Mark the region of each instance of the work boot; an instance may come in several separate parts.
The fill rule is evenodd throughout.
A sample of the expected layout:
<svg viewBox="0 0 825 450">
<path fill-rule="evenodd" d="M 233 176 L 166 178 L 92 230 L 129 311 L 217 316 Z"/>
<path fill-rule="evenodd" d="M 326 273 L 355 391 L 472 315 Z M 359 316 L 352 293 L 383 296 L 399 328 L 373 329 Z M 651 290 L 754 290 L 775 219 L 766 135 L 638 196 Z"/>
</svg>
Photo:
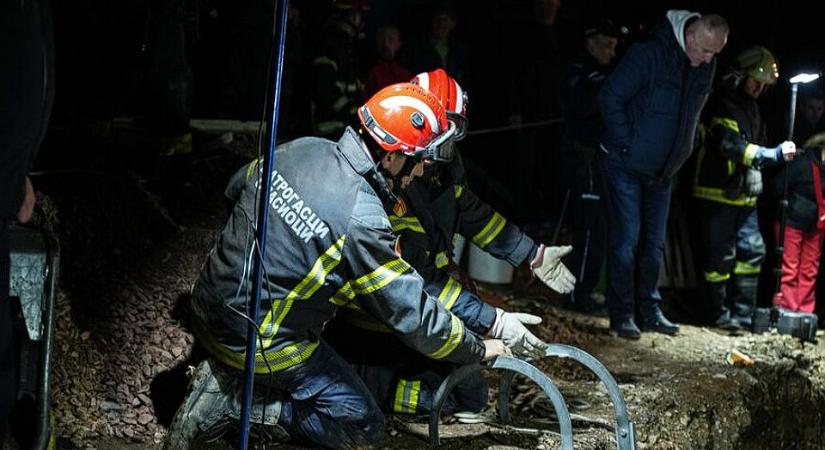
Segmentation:
<svg viewBox="0 0 825 450">
<path fill-rule="evenodd" d="M 751 275 L 738 275 L 733 278 L 734 291 L 732 308 L 732 316 L 743 328 L 752 329 L 752 318 L 753 310 L 756 304 L 758 280 L 757 276 Z"/>
<path fill-rule="evenodd" d="M 199 364 L 195 370 L 189 385 L 189 393 L 173 419 L 163 450 L 181 450 L 198 449 L 221 438 L 232 427 L 240 422 L 243 380 L 237 375 L 230 373 L 218 363 L 210 358 Z M 268 390 L 267 385 L 256 389 L 250 413 L 251 430 L 260 439 L 265 439 L 269 442 L 281 442 L 290 438 L 285 430 L 277 424 L 281 412 L 282 404 L 278 393 L 270 392 L 270 398 L 264 398 Z"/>
<path fill-rule="evenodd" d="M 731 315 L 732 319 L 737 321 L 741 328 L 751 330 L 752 326 L 753 305 L 745 303 L 736 303 L 733 309 L 734 311 Z"/>
<path fill-rule="evenodd" d="M 632 317 L 627 317 L 615 319 L 611 318 L 610 323 L 610 330 L 616 333 L 620 337 L 628 339 L 639 339 L 641 335 L 639 328 L 636 325 Z"/>
<path fill-rule="evenodd" d="M 729 310 L 726 307 L 723 312 L 714 320 L 713 326 L 727 331 L 738 331 L 742 329 L 739 323 L 736 319 L 732 318 Z"/>
<path fill-rule="evenodd" d="M 679 330 L 679 325 L 671 322 L 665 317 L 658 305 L 654 305 L 654 306 L 643 308 L 642 315 L 641 330 L 658 332 L 663 334 L 672 335 L 676 335 Z"/>
<path fill-rule="evenodd" d="M 195 370 L 189 384 L 188 393 L 183 403 L 178 410 L 170 426 L 168 434 L 163 446 L 163 450 L 185 450 L 201 448 L 205 444 L 218 440 L 227 432 L 232 422 L 229 416 L 230 407 L 230 399 L 228 395 L 231 390 L 228 381 L 220 377 L 221 373 L 212 369 L 218 364 L 208 359 L 199 364 Z"/>
</svg>

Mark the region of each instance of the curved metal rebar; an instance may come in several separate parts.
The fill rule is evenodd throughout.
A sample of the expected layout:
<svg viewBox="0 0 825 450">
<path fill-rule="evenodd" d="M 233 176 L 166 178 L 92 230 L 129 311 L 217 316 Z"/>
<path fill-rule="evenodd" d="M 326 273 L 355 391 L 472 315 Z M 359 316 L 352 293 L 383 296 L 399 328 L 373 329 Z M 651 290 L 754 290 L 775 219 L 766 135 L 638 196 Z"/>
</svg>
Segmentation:
<svg viewBox="0 0 825 450">
<path fill-rule="evenodd" d="M 547 396 L 554 408 L 559 421 L 560 431 L 562 441 L 561 448 L 567 450 L 573 450 L 572 425 L 570 415 L 560 391 L 544 373 L 529 363 L 512 357 L 504 356 L 499 356 L 492 361 L 489 366 L 471 365 L 460 367 L 444 380 L 434 395 L 433 406 L 430 414 L 429 433 L 430 445 L 439 445 L 440 441 L 438 429 L 438 424 L 441 410 L 448 395 L 456 385 L 473 373 L 486 367 L 507 370 L 509 375 L 521 374 L 527 377 L 539 385 Z M 508 410 L 508 398 L 503 403 L 503 408 L 500 394 L 499 399 L 499 415 L 503 409 Z M 509 412 L 505 413 L 509 418 Z"/>
</svg>

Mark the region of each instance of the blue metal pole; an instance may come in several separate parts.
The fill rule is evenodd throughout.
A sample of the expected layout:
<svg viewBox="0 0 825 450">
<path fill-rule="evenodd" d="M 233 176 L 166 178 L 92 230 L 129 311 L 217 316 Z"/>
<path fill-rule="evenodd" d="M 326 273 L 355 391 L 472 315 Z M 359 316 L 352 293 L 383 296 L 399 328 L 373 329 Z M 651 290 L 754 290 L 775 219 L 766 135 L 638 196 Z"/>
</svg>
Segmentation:
<svg viewBox="0 0 825 450">
<path fill-rule="evenodd" d="M 279 0 L 276 15 L 278 33 L 273 43 L 270 61 L 275 64 L 272 68 L 269 89 L 271 96 L 267 102 L 267 111 L 265 135 L 267 150 L 264 155 L 258 211 L 256 237 L 258 245 L 252 249 L 260 254 L 254 260 L 251 310 L 247 311 L 254 323 L 248 325 L 243 394 L 241 409 L 241 423 L 239 445 L 239 450 L 247 450 L 249 441 L 250 419 L 252 404 L 256 359 L 258 317 L 260 310 L 263 269 L 262 265 L 265 258 L 269 203 L 268 201 L 271 189 L 271 174 L 275 164 L 276 139 L 282 83 L 282 74 L 286 36 L 288 0 Z"/>
</svg>

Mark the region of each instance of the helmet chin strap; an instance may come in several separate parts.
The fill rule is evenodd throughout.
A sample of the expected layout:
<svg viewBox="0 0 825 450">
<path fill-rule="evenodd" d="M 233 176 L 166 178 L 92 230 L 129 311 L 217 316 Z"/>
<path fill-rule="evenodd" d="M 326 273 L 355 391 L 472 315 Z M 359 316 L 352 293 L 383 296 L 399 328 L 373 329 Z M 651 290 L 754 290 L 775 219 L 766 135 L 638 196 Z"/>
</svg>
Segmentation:
<svg viewBox="0 0 825 450">
<path fill-rule="evenodd" d="M 401 194 L 402 179 L 411 175 L 418 161 L 417 159 L 408 154 L 402 167 L 396 175 L 391 174 L 387 169 L 385 169 L 380 158 L 371 172 L 373 182 L 371 183 L 381 199 L 385 207 L 391 208 L 398 202 L 398 198 Z"/>
<path fill-rule="evenodd" d="M 366 179 L 376 192 L 386 209 L 392 209 L 398 201 L 398 197 L 390 185 L 395 183 L 388 182 L 382 173 L 383 169 L 380 160 L 366 175 Z"/>
</svg>

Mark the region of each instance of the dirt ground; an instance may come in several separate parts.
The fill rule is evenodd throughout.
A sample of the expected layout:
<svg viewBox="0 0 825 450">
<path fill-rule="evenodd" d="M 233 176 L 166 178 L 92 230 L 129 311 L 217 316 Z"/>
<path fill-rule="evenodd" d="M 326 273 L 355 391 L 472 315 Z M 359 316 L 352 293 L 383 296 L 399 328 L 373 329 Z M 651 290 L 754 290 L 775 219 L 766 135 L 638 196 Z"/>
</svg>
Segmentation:
<svg viewBox="0 0 825 450">
<path fill-rule="evenodd" d="M 186 326 L 187 292 L 227 215 L 221 190 L 228 176 L 246 160 L 232 153 L 215 153 L 157 165 L 175 176 L 156 177 L 125 169 L 50 173 L 34 178 L 45 208 L 38 216 L 39 224 L 50 227 L 61 241 L 62 278 L 58 301 L 52 394 L 59 448 L 157 449 L 184 393 L 193 338 Z M 524 288 L 529 275 L 520 269 L 512 286 L 482 286 L 488 297 L 510 309 L 536 313 L 545 318 L 536 333 L 548 341 L 575 345 L 591 353 L 607 366 L 620 385 L 636 428 L 638 449 L 825 449 L 825 344 L 811 345 L 780 335 L 729 335 L 717 330 L 685 325 L 677 337 L 646 333 L 636 342 L 609 335 L 606 319 L 589 317 L 558 309 L 559 299 L 541 285 Z M 443 449 L 550 449 L 559 446 L 558 428 L 551 406 L 534 384 L 517 379 L 510 407 L 516 419 L 510 424 L 490 423 L 467 425 L 445 423 L 441 427 Z M 612 410 L 606 392 L 589 372 L 569 362 L 548 358 L 537 363 L 560 388 L 574 416 L 575 448 L 606 449 L 616 447 Z M 426 418 L 390 417 L 383 448 L 408 449 L 426 447 Z M 756 363 L 747 367 L 730 365 L 726 356 L 735 349 L 751 357 Z M 492 398 L 496 397 L 499 372 L 487 369 Z M 216 448 L 233 448 L 229 441 L 216 444 Z"/>
</svg>

